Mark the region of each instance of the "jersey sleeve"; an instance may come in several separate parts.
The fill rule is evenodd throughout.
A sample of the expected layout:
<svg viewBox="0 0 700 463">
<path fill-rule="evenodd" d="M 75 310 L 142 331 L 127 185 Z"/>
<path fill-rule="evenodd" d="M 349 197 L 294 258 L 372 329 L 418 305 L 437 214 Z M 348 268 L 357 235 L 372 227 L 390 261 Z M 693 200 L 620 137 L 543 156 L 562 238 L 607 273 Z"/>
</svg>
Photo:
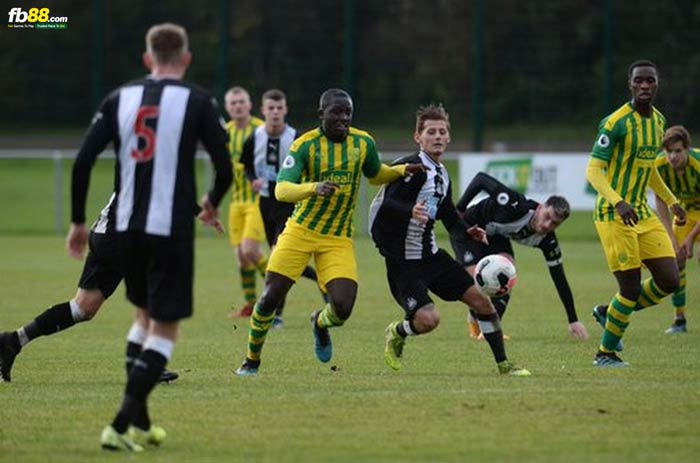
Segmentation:
<svg viewBox="0 0 700 463">
<path fill-rule="evenodd" d="M 255 172 L 254 161 L 255 131 L 246 139 L 243 145 L 240 161 L 243 165 L 247 179 L 251 181 L 255 180 L 257 176 Z"/>
<path fill-rule="evenodd" d="M 209 192 L 209 200 L 216 208 L 230 186 L 233 179 L 233 174 L 231 162 L 227 147 L 227 133 L 225 128 L 225 124 L 218 110 L 217 104 L 215 98 L 209 98 L 203 103 L 199 123 L 199 137 L 209 155 L 214 166 L 215 174 L 214 182 L 212 188 Z"/>
<path fill-rule="evenodd" d="M 608 162 L 611 158 L 613 149 L 618 139 L 618 135 L 617 124 L 613 124 L 607 117 L 600 122 L 597 138 L 592 150 L 591 157 Z"/>
<path fill-rule="evenodd" d="M 375 177 L 379 172 L 381 166 L 379 165 L 381 164 L 374 140 L 370 137 L 365 138 L 367 145 L 367 150 L 365 159 L 362 168 L 363 173 L 366 177 L 371 178 Z"/>
<path fill-rule="evenodd" d="M 71 222 L 77 224 L 85 223 L 85 207 L 90 177 L 90 172 L 98 155 L 102 152 L 113 137 L 113 115 L 116 110 L 116 94 L 110 94 L 101 104 L 93 118 L 75 160 L 72 171 L 71 196 Z"/>
<path fill-rule="evenodd" d="M 308 144 L 301 142 L 298 138 L 292 145 L 289 152 L 282 162 L 282 166 L 278 174 L 277 182 L 281 182 L 286 181 L 300 184 L 304 170 L 308 162 Z"/>
<path fill-rule="evenodd" d="M 551 267 L 562 263 L 562 255 L 560 247 L 555 233 L 552 232 L 546 235 L 541 241 L 538 247 L 542 252 L 548 266 Z"/>
<path fill-rule="evenodd" d="M 511 191 L 505 185 L 489 175 L 483 172 L 479 172 L 472 180 L 463 193 L 456 206 L 458 210 L 464 212 L 467 208 L 470 202 L 481 192 L 486 192 L 491 197 L 497 196 L 500 192 L 504 192 L 510 195 Z"/>
</svg>

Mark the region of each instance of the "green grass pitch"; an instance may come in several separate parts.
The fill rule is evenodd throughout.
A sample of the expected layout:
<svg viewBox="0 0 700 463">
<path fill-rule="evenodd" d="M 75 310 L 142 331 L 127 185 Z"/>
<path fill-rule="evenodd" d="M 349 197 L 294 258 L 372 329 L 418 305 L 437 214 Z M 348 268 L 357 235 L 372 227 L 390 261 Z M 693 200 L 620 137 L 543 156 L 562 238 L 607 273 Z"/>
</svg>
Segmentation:
<svg viewBox="0 0 700 463">
<path fill-rule="evenodd" d="M 99 448 L 99 433 L 118 407 L 124 384 L 123 350 L 132 312 L 120 287 L 95 320 L 28 345 L 16 360 L 11 384 L 0 384 L 0 462 L 91 462 L 128 461 L 159 462 L 589 462 L 696 462 L 700 451 L 697 428 L 700 405 L 700 326 L 695 314 L 699 299 L 697 262 L 689 264 L 689 334 L 672 338 L 662 333 L 672 320 L 670 302 L 633 316 L 623 356 L 633 367 L 618 371 L 597 370 L 591 364 L 600 333 L 589 314 L 591 305 L 608 300 L 615 288 L 597 241 L 576 238 L 578 225 L 574 222 L 562 226 L 565 265 L 581 318 L 592 336 L 587 342 L 568 339 L 565 315 L 538 251 L 516 246 L 519 280 L 504 323 L 509 357 L 532 370 L 532 378 L 499 377 L 487 345 L 467 337 L 464 305 L 438 302 L 443 324 L 433 333 L 407 341 L 403 370 L 396 374 L 383 365 L 383 329 L 402 314 L 389 295 L 382 261 L 367 238 L 356 240 L 361 285 L 355 311 L 346 326 L 332 331 L 336 355 L 328 366 L 314 359 L 308 315 L 321 301 L 313 284 L 303 280 L 289 294 L 284 330 L 269 333 L 259 378 L 236 378 L 232 373 L 245 354 L 246 325 L 226 319 L 232 304 L 242 301 L 232 252 L 225 238 L 202 237 L 196 246 L 196 316 L 185 322 L 170 367 L 182 374 L 177 383 L 157 387 L 150 399 L 153 420 L 169 431 L 165 446 L 137 456 L 106 453 Z M 48 306 L 72 297 L 82 264 L 66 257 L 62 236 L 7 234 L 0 236 L 0 330 L 16 329 Z"/>
</svg>

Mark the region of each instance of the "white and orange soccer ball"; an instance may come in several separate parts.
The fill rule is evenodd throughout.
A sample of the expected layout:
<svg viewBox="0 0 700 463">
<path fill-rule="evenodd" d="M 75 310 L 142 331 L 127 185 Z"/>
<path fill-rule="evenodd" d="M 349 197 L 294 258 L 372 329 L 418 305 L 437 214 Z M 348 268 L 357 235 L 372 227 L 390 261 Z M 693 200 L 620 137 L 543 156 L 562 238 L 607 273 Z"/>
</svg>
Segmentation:
<svg viewBox="0 0 700 463">
<path fill-rule="evenodd" d="M 484 294 L 490 297 L 497 297 L 509 294 L 512 289 L 515 285 L 517 280 L 517 274 L 516 269 L 512 261 L 503 255 L 493 254 L 484 257 L 478 262 L 475 269 L 474 280 L 479 290 Z"/>
</svg>

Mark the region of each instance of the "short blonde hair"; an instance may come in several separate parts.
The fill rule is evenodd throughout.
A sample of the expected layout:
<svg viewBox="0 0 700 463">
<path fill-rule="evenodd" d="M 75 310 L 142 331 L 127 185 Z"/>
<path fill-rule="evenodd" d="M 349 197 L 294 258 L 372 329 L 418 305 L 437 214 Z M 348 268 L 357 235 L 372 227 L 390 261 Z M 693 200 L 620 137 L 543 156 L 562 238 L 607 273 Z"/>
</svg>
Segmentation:
<svg viewBox="0 0 700 463">
<path fill-rule="evenodd" d="M 180 57 L 188 51 L 188 38 L 186 30 L 181 26 L 171 23 L 163 23 L 152 26 L 148 31 L 145 38 L 146 46 L 146 51 L 151 55 L 158 64 L 175 64 Z"/>
</svg>

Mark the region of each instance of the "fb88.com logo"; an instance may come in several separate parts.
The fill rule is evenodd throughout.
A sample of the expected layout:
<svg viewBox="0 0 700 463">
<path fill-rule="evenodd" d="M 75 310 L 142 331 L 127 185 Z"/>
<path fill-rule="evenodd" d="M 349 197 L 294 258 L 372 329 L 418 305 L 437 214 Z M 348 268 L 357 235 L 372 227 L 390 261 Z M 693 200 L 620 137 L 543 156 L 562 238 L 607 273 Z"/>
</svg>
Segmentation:
<svg viewBox="0 0 700 463">
<path fill-rule="evenodd" d="M 31 8 L 27 11 L 22 10 L 22 8 L 17 7 L 10 9 L 8 16 L 8 23 L 23 23 L 27 22 L 31 23 L 62 22 L 67 22 L 67 17 L 50 17 L 50 8 Z"/>
</svg>

